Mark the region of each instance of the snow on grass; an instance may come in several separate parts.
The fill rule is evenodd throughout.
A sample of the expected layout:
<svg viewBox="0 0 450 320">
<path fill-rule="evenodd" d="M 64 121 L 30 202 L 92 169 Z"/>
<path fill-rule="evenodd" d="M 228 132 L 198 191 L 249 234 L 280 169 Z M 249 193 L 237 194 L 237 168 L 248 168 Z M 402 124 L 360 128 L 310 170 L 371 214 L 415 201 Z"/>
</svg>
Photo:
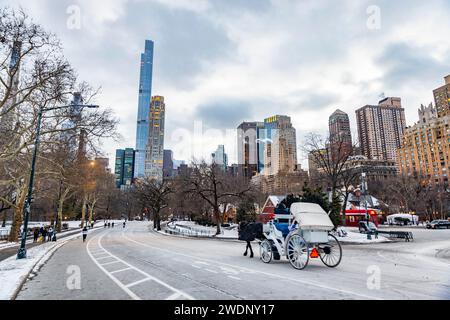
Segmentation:
<svg viewBox="0 0 450 320">
<path fill-rule="evenodd" d="M 187 236 L 202 237 L 218 238 L 223 239 L 238 239 L 237 225 L 227 228 L 221 227 L 221 234 L 216 236 L 217 227 L 203 226 L 199 225 L 195 222 L 191 221 L 177 221 L 168 224 L 168 229 L 181 235 Z"/>
<path fill-rule="evenodd" d="M 339 241 L 339 242 L 343 243 L 362 244 L 378 243 L 385 242 L 389 242 L 390 240 L 380 235 L 376 238 L 373 234 L 370 241 L 367 238 L 367 234 L 362 234 L 357 231 L 356 232 L 357 228 L 353 229 L 354 228 L 349 228 L 339 227 L 338 229 L 338 233 L 336 234 L 335 235 Z"/>
</svg>

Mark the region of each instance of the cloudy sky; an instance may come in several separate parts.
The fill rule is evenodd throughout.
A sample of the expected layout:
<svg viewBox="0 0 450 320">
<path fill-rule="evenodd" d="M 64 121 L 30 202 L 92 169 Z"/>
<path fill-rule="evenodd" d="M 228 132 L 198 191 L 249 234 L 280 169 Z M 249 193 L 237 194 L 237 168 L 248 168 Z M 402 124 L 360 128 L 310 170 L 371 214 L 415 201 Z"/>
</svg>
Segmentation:
<svg viewBox="0 0 450 320">
<path fill-rule="evenodd" d="M 291 116 L 298 133 L 299 149 L 307 132 L 325 133 L 329 116 L 337 107 L 349 113 L 356 140 L 355 109 L 367 104 L 376 104 L 381 94 L 402 97 L 408 125 L 417 121 L 417 108 L 432 101 L 432 90 L 443 84 L 443 77 L 450 73 L 450 4 L 448 0 L 400 0 L 396 1 L 330 0 L 45 0 L 0 0 L 1 5 L 21 6 L 38 22 L 61 38 L 67 57 L 79 73 L 79 78 L 103 89 L 97 102 L 114 110 L 119 118 L 122 141 L 104 143 L 105 153 L 113 159 L 115 148 L 134 147 L 138 95 L 139 59 L 146 38 L 155 41 L 153 94 L 165 96 L 167 109 L 166 120 L 166 148 L 174 149 L 176 159 L 205 156 L 211 153 L 219 143 L 225 143 L 231 161 L 235 161 L 235 135 L 230 131 L 243 121 L 261 120 L 277 113 Z"/>
</svg>

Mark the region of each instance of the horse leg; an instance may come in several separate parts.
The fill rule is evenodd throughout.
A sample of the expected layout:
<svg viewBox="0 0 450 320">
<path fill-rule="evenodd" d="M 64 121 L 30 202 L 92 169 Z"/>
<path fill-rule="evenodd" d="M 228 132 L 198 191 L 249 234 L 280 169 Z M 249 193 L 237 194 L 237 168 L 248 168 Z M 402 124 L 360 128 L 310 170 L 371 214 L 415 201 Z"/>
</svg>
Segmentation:
<svg viewBox="0 0 450 320">
<path fill-rule="evenodd" d="M 252 254 L 250 254 L 250 258 L 254 258 L 254 255 L 251 244 L 249 241 L 248 244 L 250 249 L 250 253 Z"/>
<path fill-rule="evenodd" d="M 247 256 L 248 254 L 248 246 L 249 242 L 247 241 L 246 249 L 244 253 L 244 256 Z"/>
</svg>

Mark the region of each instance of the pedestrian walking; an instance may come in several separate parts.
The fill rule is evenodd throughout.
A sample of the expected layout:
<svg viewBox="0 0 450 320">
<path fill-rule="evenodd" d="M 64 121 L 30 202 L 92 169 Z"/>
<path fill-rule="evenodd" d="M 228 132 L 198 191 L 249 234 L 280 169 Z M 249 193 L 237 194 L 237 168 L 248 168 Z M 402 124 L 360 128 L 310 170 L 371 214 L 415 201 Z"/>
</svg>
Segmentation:
<svg viewBox="0 0 450 320">
<path fill-rule="evenodd" d="M 82 231 L 83 242 L 85 242 L 87 237 L 88 231 L 87 227 L 85 225 Z"/>
<path fill-rule="evenodd" d="M 46 241 L 50 242 L 52 239 L 53 233 L 54 231 L 52 227 L 51 226 L 48 230 L 47 234 L 48 240 Z"/>
<path fill-rule="evenodd" d="M 42 237 L 43 241 L 41 242 L 46 242 L 47 233 L 47 229 L 45 228 L 43 228 L 42 232 L 41 236 L 42 234 Z"/>
<path fill-rule="evenodd" d="M 33 242 L 36 243 L 39 237 L 39 228 L 35 227 L 37 228 L 34 228 L 33 235 Z"/>
</svg>

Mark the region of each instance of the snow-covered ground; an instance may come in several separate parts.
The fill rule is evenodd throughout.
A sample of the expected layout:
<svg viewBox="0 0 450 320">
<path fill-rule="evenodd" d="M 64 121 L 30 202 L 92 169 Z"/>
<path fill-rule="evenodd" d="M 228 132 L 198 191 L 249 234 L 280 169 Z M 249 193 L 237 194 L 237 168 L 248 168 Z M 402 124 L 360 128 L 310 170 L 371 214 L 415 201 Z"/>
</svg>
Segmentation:
<svg viewBox="0 0 450 320">
<path fill-rule="evenodd" d="M 203 226 L 199 225 L 192 221 L 176 221 L 178 222 L 169 223 L 168 228 L 172 231 L 184 236 L 220 238 L 225 239 L 238 239 L 237 225 L 232 225 L 231 228 L 221 228 L 222 234 L 216 236 L 216 227 L 211 227 Z"/>
<path fill-rule="evenodd" d="M 340 227 L 339 226 L 338 231 L 335 235 L 340 242 L 344 243 L 367 244 L 374 243 L 389 242 L 390 240 L 380 235 L 379 234 L 377 238 L 375 238 L 375 236 L 370 237 L 373 239 L 369 240 L 368 241 L 367 236 L 368 235 L 359 233 L 358 228 Z"/>
</svg>

